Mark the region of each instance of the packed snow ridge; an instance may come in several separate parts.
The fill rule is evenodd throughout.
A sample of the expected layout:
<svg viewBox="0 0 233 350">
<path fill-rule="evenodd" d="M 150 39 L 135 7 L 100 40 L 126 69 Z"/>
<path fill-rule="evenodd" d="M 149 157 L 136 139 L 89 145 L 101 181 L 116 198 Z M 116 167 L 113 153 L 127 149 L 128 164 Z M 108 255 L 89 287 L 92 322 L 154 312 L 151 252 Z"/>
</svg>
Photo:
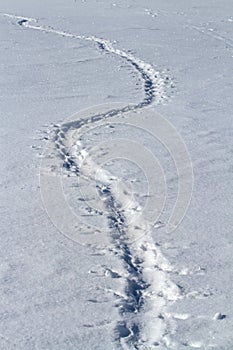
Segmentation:
<svg viewBox="0 0 233 350">
<path fill-rule="evenodd" d="M 105 209 L 108 213 L 108 222 L 112 245 L 111 250 L 123 263 L 124 271 L 114 271 L 110 270 L 112 278 L 121 277 L 124 281 L 124 293 L 115 290 L 116 304 L 119 310 L 120 320 L 116 322 L 114 334 L 115 340 L 121 349 L 152 349 L 161 346 L 165 348 L 173 348 L 169 336 L 174 330 L 174 318 L 185 319 L 186 315 L 178 315 L 172 318 L 167 311 L 167 305 L 174 302 L 182 297 L 181 289 L 170 280 L 170 273 L 176 270 L 168 262 L 154 242 L 150 233 L 152 227 L 145 221 L 137 221 L 137 211 L 141 209 L 135 199 L 127 195 L 127 188 L 115 185 L 120 181 L 109 172 L 100 168 L 92 159 L 87 160 L 87 152 L 80 141 L 72 144 L 72 136 L 74 132 L 81 134 L 83 126 L 92 125 L 98 121 L 104 120 L 132 110 L 140 109 L 152 104 L 157 104 L 166 98 L 166 87 L 168 78 L 164 78 L 149 64 L 127 52 L 116 48 L 114 44 L 107 40 L 93 36 L 86 36 L 73 34 L 44 26 L 39 26 L 36 19 L 6 14 L 3 15 L 15 20 L 22 27 L 65 37 L 97 43 L 97 48 L 109 53 L 116 55 L 125 60 L 136 70 L 142 79 L 143 83 L 144 98 L 136 104 L 90 116 L 86 118 L 64 123 L 55 129 L 54 141 L 57 151 L 57 156 L 61 158 L 65 169 L 74 176 L 84 177 L 90 181 L 95 181 L 99 195 L 103 200 Z M 131 244 L 135 233 L 135 226 L 148 235 L 142 235 Z M 86 159 L 85 166 L 82 165 Z"/>
<path fill-rule="evenodd" d="M 97 44 L 100 49 L 112 54 L 119 56 L 129 62 L 137 71 L 141 76 L 144 82 L 144 89 L 145 97 L 143 101 L 138 104 L 135 108 L 140 108 L 150 104 L 153 102 L 159 103 L 167 98 L 166 93 L 166 87 L 169 83 L 169 77 L 164 77 L 149 64 L 140 59 L 135 57 L 131 54 L 122 50 L 115 48 L 113 43 L 108 40 L 97 37 L 93 35 L 89 36 L 78 35 L 69 33 L 64 31 L 56 30 L 51 27 L 35 25 L 38 21 L 36 19 L 12 15 L 10 14 L 4 14 L 4 16 L 14 19 L 18 20 L 18 24 L 26 28 L 54 34 L 65 37 L 82 40 L 89 41 Z"/>
</svg>

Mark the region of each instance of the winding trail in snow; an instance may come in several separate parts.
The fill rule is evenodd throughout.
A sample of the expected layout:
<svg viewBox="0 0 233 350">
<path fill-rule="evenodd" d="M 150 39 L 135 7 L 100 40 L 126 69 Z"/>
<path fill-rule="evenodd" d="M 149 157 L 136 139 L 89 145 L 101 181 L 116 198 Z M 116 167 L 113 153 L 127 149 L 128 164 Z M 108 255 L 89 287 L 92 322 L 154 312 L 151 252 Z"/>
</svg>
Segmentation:
<svg viewBox="0 0 233 350">
<path fill-rule="evenodd" d="M 116 341 L 122 349 L 153 349 L 160 345 L 168 348 L 170 344 L 168 334 L 170 325 L 165 312 L 167 302 L 173 302 L 181 297 L 179 289 L 170 279 L 168 272 L 173 271 L 173 267 L 168 263 L 154 243 L 150 234 L 131 245 L 128 244 L 128 239 L 134 228 L 129 224 L 131 212 L 122 211 L 119 207 L 121 198 L 116 196 L 109 174 L 105 174 L 105 179 L 100 178 L 97 186 L 100 197 L 104 199 L 105 206 L 108 212 L 108 223 L 115 252 L 123 263 L 125 271 L 125 294 L 119 298 L 118 306 L 121 319 L 115 326 Z M 119 109 L 113 109 L 101 114 L 92 115 L 87 118 L 64 123 L 55 130 L 54 140 L 59 155 L 63 162 L 64 167 L 78 176 L 83 176 L 77 154 L 81 155 L 82 151 L 79 146 L 76 156 L 68 151 L 66 140 L 69 139 L 69 133 L 75 131 L 81 131 L 83 126 L 107 119 L 132 110 L 140 109 L 153 104 L 155 105 L 166 99 L 166 88 L 169 78 L 164 77 L 149 64 L 127 52 L 116 48 L 110 41 L 94 36 L 86 36 L 73 34 L 48 27 L 38 25 L 36 19 L 29 18 L 7 14 L 3 15 L 17 21 L 18 25 L 24 28 L 53 34 L 68 38 L 88 41 L 97 45 L 100 50 L 115 55 L 127 61 L 132 68 L 137 71 L 142 80 L 144 96 L 142 100 L 134 105 L 128 105 Z M 93 180 L 88 172 L 85 176 Z M 136 207 L 135 201 L 132 206 Z"/>
</svg>

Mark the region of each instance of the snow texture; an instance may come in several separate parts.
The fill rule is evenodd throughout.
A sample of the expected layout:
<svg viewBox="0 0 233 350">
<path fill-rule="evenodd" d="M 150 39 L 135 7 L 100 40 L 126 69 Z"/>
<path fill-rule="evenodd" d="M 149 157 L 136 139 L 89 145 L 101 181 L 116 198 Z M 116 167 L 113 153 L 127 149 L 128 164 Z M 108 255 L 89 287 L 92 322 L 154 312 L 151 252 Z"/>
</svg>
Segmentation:
<svg viewBox="0 0 233 350">
<path fill-rule="evenodd" d="M 232 22 L 230 1 L 183 2 L 123 1 L 50 1 L 41 3 L 23 0 L 20 4 L 13 0 L 1 5 L 1 92 L 2 108 L 1 141 L 3 161 L 1 187 L 1 249 L 0 276 L 1 280 L 0 345 L 1 349 L 168 349 L 207 349 L 230 350 L 232 346 L 232 231 L 232 112 Z M 171 234 L 166 233 L 163 223 L 167 222 L 176 197 L 177 181 L 171 160 L 162 146 L 154 143 L 144 134 L 130 135 L 131 131 L 112 127 L 110 118 L 148 108 L 156 108 L 175 126 L 187 145 L 193 163 L 195 182 L 191 206 L 181 225 Z M 147 221 L 136 220 L 146 197 L 145 180 L 137 167 L 116 160 L 104 168 L 99 166 L 89 154 L 90 146 L 105 139 L 109 143 L 113 134 L 141 139 L 159 158 L 166 176 L 168 199 L 159 222 L 149 228 Z M 68 201 L 87 218 L 87 222 L 99 225 L 100 229 L 107 232 L 108 244 L 83 246 L 66 237 L 50 221 L 40 199 L 39 176 L 41 158 L 43 165 L 44 147 L 48 139 L 56 151 L 56 156 L 63 168 L 63 186 Z M 76 121 L 63 121 L 78 110 L 106 102 L 111 103 L 122 101 L 121 107 Z M 91 199 L 93 183 L 98 195 L 93 212 L 88 209 L 88 199 L 77 201 L 80 191 L 80 180 Z M 103 120 L 109 121 L 104 128 L 81 136 L 84 127 L 91 131 L 94 124 Z M 134 238 L 136 225 L 139 231 L 150 231 L 130 244 L 129 240 Z M 47 170 L 56 177 L 56 167 Z"/>
</svg>

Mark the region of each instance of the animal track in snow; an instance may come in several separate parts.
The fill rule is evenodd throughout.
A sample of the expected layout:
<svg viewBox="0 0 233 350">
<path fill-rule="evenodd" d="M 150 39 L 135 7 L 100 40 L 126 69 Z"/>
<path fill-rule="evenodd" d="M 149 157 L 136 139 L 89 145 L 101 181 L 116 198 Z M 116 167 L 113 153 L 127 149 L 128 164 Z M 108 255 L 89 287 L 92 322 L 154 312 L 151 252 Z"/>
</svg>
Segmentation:
<svg viewBox="0 0 233 350">
<path fill-rule="evenodd" d="M 169 346 L 169 342 L 167 328 L 171 330 L 173 326 L 165 312 L 167 304 L 174 302 L 182 297 L 181 289 L 171 281 L 169 275 L 174 269 L 163 256 L 150 235 L 137 240 L 132 246 L 127 242 L 136 226 L 130 225 L 130 215 L 139 208 L 138 203 L 132 201 L 129 212 L 120 210 L 122 194 L 117 197 L 112 184 L 115 180 L 111 178 L 111 174 L 104 172 L 98 180 L 97 189 L 100 197 L 104 199 L 105 207 L 108 211 L 108 223 L 111 234 L 112 251 L 122 262 L 124 269 L 123 273 L 110 268 L 101 271 L 91 270 L 90 272 L 102 277 L 108 275 L 114 279 L 124 279 L 125 283 L 124 292 L 106 289 L 105 292 L 113 293 L 117 299 L 116 303 L 121 318 L 115 327 L 115 338 L 123 348 L 128 348 L 128 344 L 136 349 L 155 348 L 159 345 Z M 130 52 L 116 48 L 115 44 L 105 39 L 99 38 L 93 35 L 89 36 L 78 35 L 54 29 L 49 26 L 40 26 L 36 19 L 4 14 L 6 16 L 17 21 L 22 28 L 40 31 L 67 38 L 82 40 L 96 44 L 98 48 L 104 52 L 115 55 L 124 60 L 139 74 L 143 83 L 143 99 L 136 104 L 110 110 L 101 114 L 92 115 L 84 119 L 64 123 L 60 125 L 55 125 L 54 140 L 58 155 L 62 160 L 64 169 L 70 174 L 80 177 L 84 176 L 92 180 L 92 172 L 83 173 L 80 169 L 80 165 L 86 156 L 85 149 L 82 149 L 82 144 L 76 144 L 73 154 L 68 147 L 70 132 L 77 129 L 81 132 L 83 127 L 130 111 L 140 109 L 153 104 L 157 104 L 166 98 L 167 87 L 170 83 L 169 77 L 164 77 L 149 64 L 136 57 Z M 184 315 L 177 315 L 172 318 L 184 318 Z M 90 168 L 94 168 L 95 164 L 91 161 Z M 94 327 L 90 323 L 83 327 Z M 100 302 L 94 299 L 88 302 Z M 140 223 L 142 227 L 148 223 Z M 47 134 L 41 138 L 47 138 Z M 101 214 L 97 210 L 95 214 Z"/>
</svg>

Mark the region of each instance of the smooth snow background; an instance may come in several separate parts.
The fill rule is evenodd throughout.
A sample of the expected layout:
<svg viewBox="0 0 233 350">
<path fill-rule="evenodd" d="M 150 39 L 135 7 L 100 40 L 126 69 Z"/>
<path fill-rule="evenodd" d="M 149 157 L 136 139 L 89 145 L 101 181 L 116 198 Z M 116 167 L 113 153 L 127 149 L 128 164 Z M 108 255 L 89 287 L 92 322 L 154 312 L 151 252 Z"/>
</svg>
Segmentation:
<svg viewBox="0 0 233 350">
<path fill-rule="evenodd" d="M 49 125 L 60 121 L 80 109 L 105 102 L 117 102 L 134 103 L 141 99 L 142 94 L 140 80 L 127 64 L 115 56 L 105 55 L 88 43 L 19 28 L 12 20 L 0 16 L 1 73 L 1 148 L 2 152 L 1 181 L 1 261 L 0 270 L 1 284 L 0 343 L 2 349 L 116 349 L 112 338 L 112 320 L 117 320 L 119 316 L 113 305 L 113 295 L 103 293 L 102 288 L 112 288 L 115 282 L 104 275 L 101 266 L 117 266 L 118 262 L 107 256 L 92 256 L 87 250 L 63 237 L 51 224 L 42 206 L 38 180 L 40 156 Z M 39 3 L 35 1 L 17 1 L 0 2 L 1 12 L 39 18 L 41 25 L 51 25 L 59 29 L 82 35 L 93 34 L 116 42 L 119 48 L 132 50 L 135 55 L 157 67 L 160 71 L 169 69 L 169 75 L 174 81 L 174 95 L 166 104 L 158 106 L 158 111 L 170 120 L 184 139 L 193 160 L 195 184 L 191 207 L 181 226 L 169 237 L 161 227 L 154 235 L 156 241 L 161 245 L 163 253 L 174 266 L 192 269 L 203 267 L 203 273 L 184 276 L 174 274 L 171 278 L 184 289 L 185 293 L 194 293 L 173 305 L 171 312 L 192 315 L 185 320 L 177 320 L 178 329 L 172 340 L 178 344 L 177 349 L 196 347 L 230 350 L 233 342 L 231 333 L 233 308 L 232 297 L 232 144 L 232 37 L 233 27 L 231 1 L 165 1 L 114 1 L 115 5 L 109 1 L 44 1 Z M 222 320 L 213 320 L 214 316 L 218 311 L 228 316 Z"/>
</svg>

